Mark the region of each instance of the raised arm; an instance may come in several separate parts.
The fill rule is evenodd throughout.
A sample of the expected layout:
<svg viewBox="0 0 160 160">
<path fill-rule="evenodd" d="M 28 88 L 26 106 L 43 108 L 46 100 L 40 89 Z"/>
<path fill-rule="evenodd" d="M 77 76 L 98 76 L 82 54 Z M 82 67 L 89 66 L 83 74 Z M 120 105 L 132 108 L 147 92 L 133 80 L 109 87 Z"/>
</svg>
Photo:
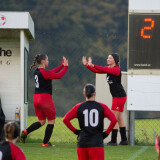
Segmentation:
<svg viewBox="0 0 160 160">
<path fill-rule="evenodd" d="M 47 79 L 61 79 L 65 74 L 68 68 L 68 66 L 66 66 L 58 73 L 56 73 L 52 70 L 41 69 L 41 72 L 44 78 Z"/>
<path fill-rule="evenodd" d="M 103 72 L 90 66 L 89 64 L 93 63 L 92 62 L 92 60 L 90 56 L 87 62 L 87 60 L 85 56 L 82 57 L 82 62 L 85 67 L 86 65 L 86 69 L 87 68 L 91 71 L 95 73 L 97 73 L 102 74 L 106 72 Z"/>
<path fill-rule="evenodd" d="M 56 73 L 60 71 L 64 66 L 62 63 L 61 65 L 56 68 L 52 69 L 51 71 L 55 72 Z"/>
<path fill-rule="evenodd" d="M 63 56 L 62 63 L 61 65 L 54 69 L 52 71 L 56 73 L 60 71 L 64 66 L 64 62 L 67 60 L 66 57 Z"/>
<path fill-rule="evenodd" d="M 111 68 L 107 67 L 109 66 L 103 67 L 97 65 L 93 65 L 93 68 L 101 71 L 102 72 L 108 73 L 111 74 L 118 76 L 120 73 L 120 67 L 116 66 Z"/>
</svg>

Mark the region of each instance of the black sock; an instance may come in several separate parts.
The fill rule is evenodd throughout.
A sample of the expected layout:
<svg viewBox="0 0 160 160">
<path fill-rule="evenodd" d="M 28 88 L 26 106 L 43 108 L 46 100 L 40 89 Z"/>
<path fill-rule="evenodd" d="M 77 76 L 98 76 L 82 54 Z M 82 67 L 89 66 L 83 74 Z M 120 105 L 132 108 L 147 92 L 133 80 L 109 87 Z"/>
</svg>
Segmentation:
<svg viewBox="0 0 160 160">
<path fill-rule="evenodd" d="M 126 134 L 126 127 L 120 127 L 121 140 L 124 141 L 128 140 L 127 139 Z"/>
<path fill-rule="evenodd" d="M 48 124 L 45 131 L 45 136 L 43 142 L 45 144 L 47 144 L 49 141 L 51 137 L 53 131 L 54 125 L 55 124 Z"/>
<path fill-rule="evenodd" d="M 31 132 L 35 130 L 36 130 L 41 127 L 41 123 L 40 122 L 36 122 L 31 125 L 26 129 L 27 131 L 27 135 Z"/>
<path fill-rule="evenodd" d="M 112 144 L 113 143 L 117 143 L 117 137 L 118 129 L 114 129 L 112 130 L 111 139 Z"/>
</svg>

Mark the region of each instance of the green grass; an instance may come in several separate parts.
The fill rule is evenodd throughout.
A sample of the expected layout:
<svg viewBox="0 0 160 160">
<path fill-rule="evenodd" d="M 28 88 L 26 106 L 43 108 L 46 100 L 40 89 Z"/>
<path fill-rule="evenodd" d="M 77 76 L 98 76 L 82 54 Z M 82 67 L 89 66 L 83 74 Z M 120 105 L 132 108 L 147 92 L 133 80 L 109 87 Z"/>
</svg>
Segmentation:
<svg viewBox="0 0 160 160">
<path fill-rule="evenodd" d="M 22 147 L 21 148 L 24 152 L 27 158 L 27 160 L 70 160 L 77 160 L 76 145 L 77 144 L 69 144 L 57 143 L 56 142 L 54 147 L 43 147 L 39 146 L 42 144 L 38 143 L 27 143 L 23 144 L 19 143 L 18 146 Z M 105 160 L 157 160 L 157 154 L 154 146 L 132 146 L 134 147 L 128 146 L 105 146 Z"/>
<path fill-rule="evenodd" d="M 25 144 L 19 143 L 18 144 L 22 149 L 24 152 L 28 160 L 75 160 L 79 158 L 77 158 L 76 149 L 76 141 L 77 143 L 76 137 L 63 123 L 61 117 L 57 117 L 56 120 L 54 131 L 51 140 L 51 142 L 57 146 L 53 147 L 47 148 L 41 146 L 42 141 L 44 136 L 45 129 L 47 124 L 41 128 L 34 132 L 33 132 L 29 135 Z M 114 147 L 110 146 L 105 146 L 105 159 L 108 160 L 157 160 L 157 154 L 154 146 L 115 146 Z M 146 145 L 154 144 L 154 138 L 155 134 L 160 134 L 160 130 L 159 126 L 160 120 L 136 120 L 135 123 L 135 139 L 137 144 Z M 37 118 L 34 116 L 29 116 L 28 119 L 28 126 L 33 123 L 37 121 Z M 78 128 L 78 122 L 75 118 L 72 122 L 75 127 Z"/>
<path fill-rule="evenodd" d="M 154 145 L 154 142 L 156 134 L 160 134 L 160 130 L 159 126 L 160 122 L 160 119 L 148 119 L 144 120 L 135 120 L 135 144 L 142 145 Z M 62 117 L 57 117 L 56 120 L 54 129 L 53 134 L 51 138 L 51 142 L 58 143 L 56 142 L 71 143 L 76 143 L 76 136 L 66 127 L 62 121 Z M 45 130 L 47 123 L 44 126 L 28 135 L 27 142 L 33 143 L 34 142 L 42 142 L 44 136 Z M 28 119 L 28 126 L 34 122 L 38 121 L 36 116 L 29 116 Z M 73 119 L 75 120 L 72 120 L 72 124 L 77 128 L 79 128 L 78 122 L 77 119 Z"/>
<path fill-rule="evenodd" d="M 52 136 L 50 141 L 53 142 L 63 142 L 63 143 L 67 142 L 72 143 L 76 143 L 77 139 L 75 135 L 66 127 L 62 121 L 63 118 L 61 117 L 57 117 L 55 122 L 54 129 Z M 28 135 L 26 142 L 31 142 L 29 143 L 38 142 L 42 142 L 42 141 L 44 137 L 45 130 L 47 123 L 39 129 L 35 131 Z M 28 126 L 34 122 L 38 121 L 36 116 L 29 116 L 28 119 Z M 78 121 L 79 120 L 75 119 L 71 121 L 73 125 L 77 128 L 79 128 Z"/>
</svg>

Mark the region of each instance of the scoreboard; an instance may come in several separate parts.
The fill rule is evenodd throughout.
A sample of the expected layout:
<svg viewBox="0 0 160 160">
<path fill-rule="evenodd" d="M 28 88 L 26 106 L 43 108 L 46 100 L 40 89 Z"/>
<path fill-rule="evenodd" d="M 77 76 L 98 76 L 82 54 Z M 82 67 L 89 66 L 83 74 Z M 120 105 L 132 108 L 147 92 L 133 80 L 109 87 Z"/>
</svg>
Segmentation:
<svg viewBox="0 0 160 160">
<path fill-rule="evenodd" d="M 128 69 L 159 69 L 160 67 L 160 13 L 130 13 L 129 16 L 129 47 L 128 45 L 129 53 L 129 58 Z"/>
</svg>

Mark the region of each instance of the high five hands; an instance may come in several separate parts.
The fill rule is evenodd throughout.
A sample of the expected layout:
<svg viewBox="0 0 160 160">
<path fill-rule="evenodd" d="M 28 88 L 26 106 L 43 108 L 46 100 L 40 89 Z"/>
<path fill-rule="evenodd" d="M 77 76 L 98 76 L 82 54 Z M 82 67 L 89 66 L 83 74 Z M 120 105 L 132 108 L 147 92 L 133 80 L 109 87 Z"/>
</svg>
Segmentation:
<svg viewBox="0 0 160 160">
<path fill-rule="evenodd" d="M 92 67 L 94 67 L 94 64 L 92 64 L 92 58 L 90 57 L 88 58 L 88 62 L 85 56 L 84 57 L 83 55 L 82 60 L 83 65 L 87 66 L 88 65 Z"/>
<path fill-rule="evenodd" d="M 66 57 L 63 56 L 62 64 L 65 66 L 68 66 L 68 59 L 67 61 Z"/>
</svg>

